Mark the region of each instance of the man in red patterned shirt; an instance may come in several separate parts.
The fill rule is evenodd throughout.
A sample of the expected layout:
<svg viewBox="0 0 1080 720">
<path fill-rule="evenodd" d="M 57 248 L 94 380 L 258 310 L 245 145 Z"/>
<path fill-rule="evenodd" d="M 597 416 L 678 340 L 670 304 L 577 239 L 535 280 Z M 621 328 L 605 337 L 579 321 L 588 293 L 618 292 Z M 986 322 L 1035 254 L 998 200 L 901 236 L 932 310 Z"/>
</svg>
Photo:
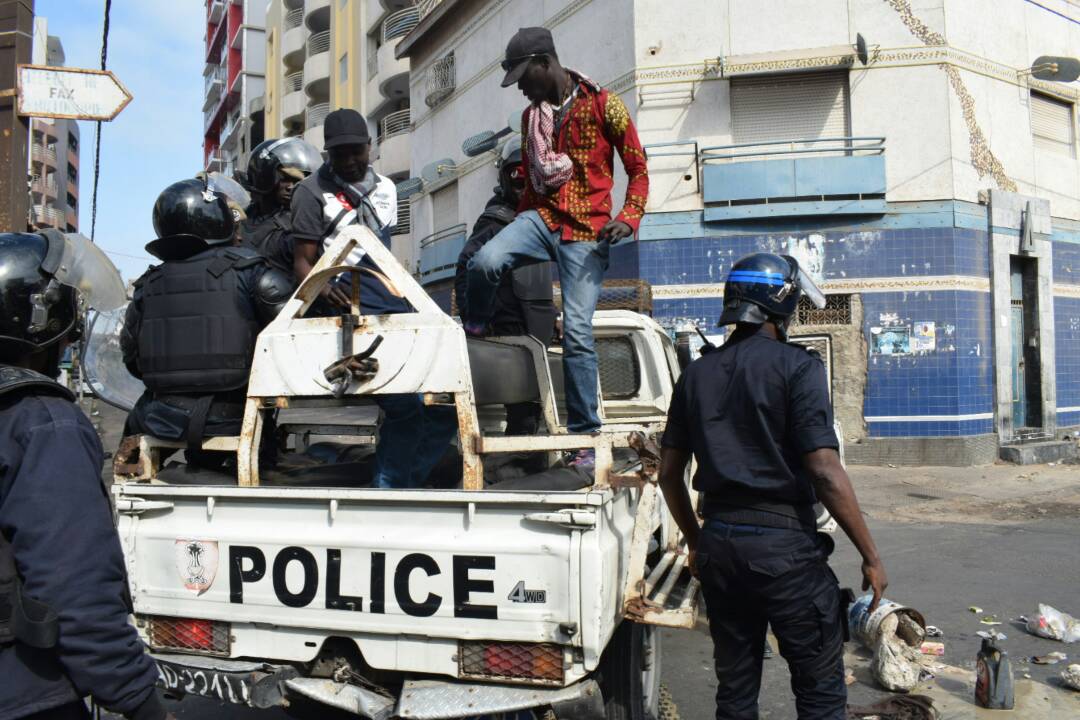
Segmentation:
<svg viewBox="0 0 1080 720">
<path fill-rule="evenodd" d="M 624 101 L 580 73 L 560 66 L 551 33 L 545 28 L 520 28 L 506 48 L 504 88 L 515 84 L 530 102 L 522 117 L 523 166 L 528 178 L 517 218 L 474 255 L 468 266 L 466 299 L 462 304 L 466 333 L 482 336 L 491 315 L 496 290 L 503 272 L 530 259 L 555 261 L 558 265 L 563 306 L 564 373 L 569 431 L 580 434 L 599 430 L 597 362 L 591 324 L 608 260 L 609 246 L 635 234 L 644 212 L 648 191 L 646 158 Z M 622 211 L 612 220 L 613 156 L 617 151 L 629 180 Z M 588 468 L 593 462 L 592 451 L 581 451 L 572 463 Z"/>
</svg>

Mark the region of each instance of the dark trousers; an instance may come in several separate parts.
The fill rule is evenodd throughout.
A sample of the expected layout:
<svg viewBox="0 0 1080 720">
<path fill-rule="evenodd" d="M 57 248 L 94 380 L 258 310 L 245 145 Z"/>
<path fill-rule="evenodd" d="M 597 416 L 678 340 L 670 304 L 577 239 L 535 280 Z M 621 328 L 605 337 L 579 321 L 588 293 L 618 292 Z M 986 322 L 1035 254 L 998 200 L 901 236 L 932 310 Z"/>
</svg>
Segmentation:
<svg viewBox="0 0 1080 720">
<path fill-rule="evenodd" d="M 75 702 L 26 716 L 23 720 L 89 720 L 91 716 L 83 700 Z"/>
<path fill-rule="evenodd" d="M 766 631 L 770 624 L 778 641 L 780 653 L 788 663 L 799 720 L 845 720 L 846 692 L 843 664 L 843 632 L 838 581 L 828 566 L 826 544 L 811 532 L 729 524 L 710 519 L 706 524 L 698 545 L 696 563 L 702 585 L 712 637 L 718 681 L 716 720 L 756 720 Z"/>
</svg>

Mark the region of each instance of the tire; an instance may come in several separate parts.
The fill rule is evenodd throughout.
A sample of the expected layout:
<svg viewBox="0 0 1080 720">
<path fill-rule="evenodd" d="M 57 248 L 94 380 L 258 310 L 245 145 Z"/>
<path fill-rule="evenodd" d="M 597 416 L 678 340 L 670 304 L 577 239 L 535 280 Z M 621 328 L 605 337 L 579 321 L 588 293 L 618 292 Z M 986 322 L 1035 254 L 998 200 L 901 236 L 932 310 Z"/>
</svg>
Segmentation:
<svg viewBox="0 0 1080 720">
<path fill-rule="evenodd" d="M 659 630 L 654 626 L 642 625 L 625 619 L 617 629 L 601 659 L 599 669 L 599 682 L 604 700 L 606 720 L 659 720 L 661 659 Z"/>
</svg>

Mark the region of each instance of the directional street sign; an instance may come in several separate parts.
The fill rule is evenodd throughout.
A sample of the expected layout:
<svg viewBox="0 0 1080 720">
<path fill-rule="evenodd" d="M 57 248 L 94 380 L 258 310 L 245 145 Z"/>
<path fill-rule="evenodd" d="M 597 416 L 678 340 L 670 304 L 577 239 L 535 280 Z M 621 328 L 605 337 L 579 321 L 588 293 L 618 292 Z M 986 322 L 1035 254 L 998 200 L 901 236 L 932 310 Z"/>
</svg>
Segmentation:
<svg viewBox="0 0 1080 720">
<path fill-rule="evenodd" d="M 87 120 L 110 121 L 132 100 L 132 96 L 111 71 L 21 64 L 18 67 L 18 114 L 39 117 Z"/>
</svg>

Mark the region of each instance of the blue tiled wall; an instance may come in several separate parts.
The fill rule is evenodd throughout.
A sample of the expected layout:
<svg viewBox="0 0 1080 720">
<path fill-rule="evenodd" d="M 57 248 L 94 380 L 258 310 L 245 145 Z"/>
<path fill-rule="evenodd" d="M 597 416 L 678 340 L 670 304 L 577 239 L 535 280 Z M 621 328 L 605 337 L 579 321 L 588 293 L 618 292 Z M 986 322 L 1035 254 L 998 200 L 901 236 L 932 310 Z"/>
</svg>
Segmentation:
<svg viewBox="0 0 1080 720">
<path fill-rule="evenodd" d="M 826 280 L 878 277 L 961 275 L 988 277 L 988 245 L 986 232 L 959 228 L 919 228 L 902 230 L 839 231 L 819 233 L 824 241 L 824 276 Z M 771 233 L 678 239 L 637 243 L 641 275 L 655 285 L 722 283 L 732 263 L 745 254 L 762 251 L 785 252 L 790 237 L 806 238 L 807 234 Z"/>
<path fill-rule="evenodd" d="M 1057 397 L 1058 408 L 1080 408 L 1080 298 L 1055 297 L 1055 329 Z M 1080 410 L 1058 414 L 1058 424 L 1062 426 L 1080 425 Z"/>
<path fill-rule="evenodd" d="M 864 404 L 865 417 L 900 416 L 951 416 L 993 413 L 993 379 L 990 294 L 962 291 L 905 293 L 866 293 L 862 295 L 864 314 L 863 331 L 868 339 L 872 337 L 872 329 L 890 323 L 911 326 L 920 322 L 935 322 L 936 346 L 934 351 L 912 355 L 892 356 L 870 353 L 868 360 L 868 379 Z M 868 422 L 871 436 L 934 436 L 992 432 L 993 420 L 987 418 L 968 420 L 935 420 Z"/>
</svg>

